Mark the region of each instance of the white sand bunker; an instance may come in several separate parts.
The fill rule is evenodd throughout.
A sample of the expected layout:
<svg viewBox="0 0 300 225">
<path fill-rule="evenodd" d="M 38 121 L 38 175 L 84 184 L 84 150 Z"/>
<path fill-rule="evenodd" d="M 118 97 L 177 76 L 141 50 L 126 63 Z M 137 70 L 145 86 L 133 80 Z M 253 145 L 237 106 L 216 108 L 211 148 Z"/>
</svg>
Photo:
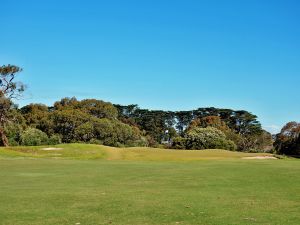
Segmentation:
<svg viewBox="0 0 300 225">
<path fill-rule="evenodd" d="M 43 148 L 40 150 L 50 151 L 63 150 L 62 148 L 49 147 L 47 148 Z"/>
<path fill-rule="evenodd" d="M 241 159 L 278 159 L 276 157 L 272 156 L 255 156 L 251 157 L 244 157 Z"/>
</svg>

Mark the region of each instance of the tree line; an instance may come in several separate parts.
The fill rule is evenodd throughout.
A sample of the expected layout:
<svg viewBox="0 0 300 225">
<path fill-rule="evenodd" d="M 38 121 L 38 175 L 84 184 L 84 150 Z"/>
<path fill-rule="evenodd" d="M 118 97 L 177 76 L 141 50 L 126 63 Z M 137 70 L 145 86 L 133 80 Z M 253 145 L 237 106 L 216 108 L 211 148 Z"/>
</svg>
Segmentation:
<svg viewBox="0 0 300 225">
<path fill-rule="evenodd" d="M 112 146 L 142 146 L 161 147 L 179 149 L 213 149 L 218 148 L 223 149 L 252 152 L 267 152 L 276 151 L 277 153 L 295 155 L 299 154 L 300 138 L 300 124 L 295 122 L 287 124 L 280 133 L 274 137 L 263 129 L 256 115 L 244 110 L 221 109 L 212 107 L 185 111 L 169 111 L 142 109 L 135 105 L 119 105 L 95 99 L 78 100 L 74 97 L 70 98 L 64 98 L 56 102 L 51 106 L 40 104 L 30 104 L 20 108 L 12 102 L 21 95 L 26 86 L 15 80 L 16 75 L 23 70 L 16 66 L 9 65 L 0 67 L 0 144 L 5 146 L 12 145 L 37 145 L 80 142 L 102 144 Z"/>
</svg>

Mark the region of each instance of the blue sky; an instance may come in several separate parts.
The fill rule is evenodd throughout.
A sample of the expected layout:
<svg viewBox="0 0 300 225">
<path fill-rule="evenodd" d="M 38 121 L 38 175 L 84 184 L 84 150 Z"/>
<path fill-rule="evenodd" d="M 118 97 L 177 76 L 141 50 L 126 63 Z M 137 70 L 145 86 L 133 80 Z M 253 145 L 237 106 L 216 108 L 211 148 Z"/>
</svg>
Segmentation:
<svg viewBox="0 0 300 225">
<path fill-rule="evenodd" d="M 121 104 L 137 103 L 144 108 L 174 110 L 184 110 L 210 106 L 247 110 L 257 115 L 265 128 L 273 132 L 278 130 L 284 123 L 293 120 L 300 120 L 300 2 L 295 0 L 211 0 L 185 1 L 169 0 L 83 1 L 27 1 L 0 0 L 1 5 L 0 24 L 1 29 L 0 42 L 0 64 L 16 64 L 25 69 L 19 78 L 29 86 L 23 99 L 18 102 L 21 106 L 32 102 L 44 103 L 49 105 L 63 97 L 95 98 Z"/>
</svg>

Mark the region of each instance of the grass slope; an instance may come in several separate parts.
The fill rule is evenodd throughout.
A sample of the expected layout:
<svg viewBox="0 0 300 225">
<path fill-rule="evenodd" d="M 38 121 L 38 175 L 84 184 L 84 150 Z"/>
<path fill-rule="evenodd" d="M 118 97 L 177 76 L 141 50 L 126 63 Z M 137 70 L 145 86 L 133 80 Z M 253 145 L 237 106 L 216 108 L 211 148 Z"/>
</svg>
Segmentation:
<svg viewBox="0 0 300 225">
<path fill-rule="evenodd" d="M 259 153 L 255 154 L 251 153 L 245 153 L 222 150 L 203 150 L 199 151 L 191 150 L 172 150 L 152 148 L 144 148 L 140 147 L 128 148 L 115 148 L 101 145 L 83 144 L 63 144 L 54 146 L 20 147 L 0 148 L 0 157 L 21 157 L 44 158 L 53 158 L 57 159 L 61 158 L 68 159 L 97 159 L 120 160 L 133 160 L 156 161 L 192 161 L 212 159 L 239 159 L 243 157 L 251 156 L 270 155 L 265 153 Z M 42 150 L 49 147 L 59 148 L 61 150 Z"/>
<path fill-rule="evenodd" d="M 40 147 L 0 149 L 0 225 L 15 225 L 28 224 L 33 225 L 74 224 L 112 224 L 123 225 L 186 224 L 227 225 L 240 224 L 300 224 L 300 218 L 300 161 L 295 159 L 273 160 L 248 160 L 240 159 L 244 154 L 219 150 L 201 151 L 174 151 L 142 149 L 135 148 L 127 149 L 117 149 L 101 146 L 71 144 L 73 145 L 59 145 L 64 150 L 58 151 L 42 151 Z M 72 159 L 107 159 L 109 160 L 68 160 Z"/>
</svg>

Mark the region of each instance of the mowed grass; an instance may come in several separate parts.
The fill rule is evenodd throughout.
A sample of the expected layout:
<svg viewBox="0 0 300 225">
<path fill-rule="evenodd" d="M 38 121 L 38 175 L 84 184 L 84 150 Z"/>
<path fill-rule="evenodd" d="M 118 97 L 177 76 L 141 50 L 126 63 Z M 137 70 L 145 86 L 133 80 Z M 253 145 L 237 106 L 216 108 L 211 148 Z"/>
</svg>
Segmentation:
<svg viewBox="0 0 300 225">
<path fill-rule="evenodd" d="M 62 150 L 45 151 L 40 147 L 27 147 L 6 149 L 0 148 L 0 224 L 11 225 L 29 224 L 33 225 L 74 224 L 87 225 L 100 224 L 135 225 L 160 224 L 203 224 L 207 225 L 260 224 L 296 224 L 300 224 L 300 161 L 295 159 L 269 160 L 251 160 L 241 159 L 249 154 L 237 153 L 220 150 L 194 151 L 178 151 L 141 148 L 119 149 L 93 145 L 72 144 L 56 146 Z"/>
</svg>

